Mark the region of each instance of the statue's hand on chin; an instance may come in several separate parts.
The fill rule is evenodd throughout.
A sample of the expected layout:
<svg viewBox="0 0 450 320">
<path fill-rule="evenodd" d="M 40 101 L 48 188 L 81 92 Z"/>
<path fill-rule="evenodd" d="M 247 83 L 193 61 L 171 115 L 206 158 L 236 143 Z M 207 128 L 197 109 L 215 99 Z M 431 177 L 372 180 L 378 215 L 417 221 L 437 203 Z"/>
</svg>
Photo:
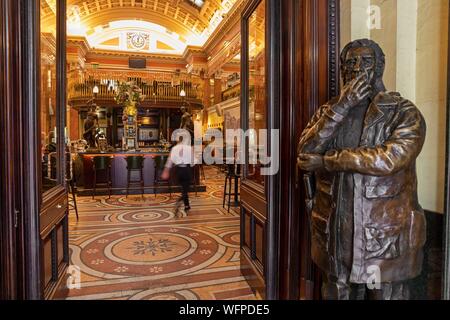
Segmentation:
<svg viewBox="0 0 450 320">
<path fill-rule="evenodd" d="M 348 83 L 342 89 L 338 104 L 347 109 L 350 109 L 358 105 L 368 97 L 370 96 L 372 88 L 367 81 L 367 76 L 364 74 L 359 75 L 359 76 Z"/>
</svg>

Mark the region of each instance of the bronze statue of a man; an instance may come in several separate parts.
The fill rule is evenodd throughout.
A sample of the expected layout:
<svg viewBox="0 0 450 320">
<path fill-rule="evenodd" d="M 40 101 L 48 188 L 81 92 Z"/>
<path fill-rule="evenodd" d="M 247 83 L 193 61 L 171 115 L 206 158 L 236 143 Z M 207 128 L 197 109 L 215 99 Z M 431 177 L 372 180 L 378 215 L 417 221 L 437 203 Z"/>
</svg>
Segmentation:
<svg viewBox="0 0 450 320">
<path fill-rule="evenodd" d="M 99 125 L 98 120 L 98 116 L 96 112 L 96 105 L 94 104 L 90 109 L 84 122 L 84 130 L 83 137 L 87 142 L 90 148 L 96 148 L 96 137 L 95 139 L 96 131 Z"/>
<path fill-rule="evenodd" d="M 187 108 L 183 106 L 184 107 L 181 107 L 182 116 L 181 121 L 180 129 L 188 130 L 193 138 L 194 130 L 194 123 L 192 119 L 192 115 L 188 112 Z"/>
<path fill-rule="evenodd" d="M 417 197 L 416 159 L 424 144 L 426 129 L 424 118 L 414 104 L 395 93 L 387 92 L 382 79 L 385 66 L 385 56 L 381 48 L 374 41 L 363 39 L 352 42 L 345 47 L 341 55 L 341 69 L 344 85 L 340 96 L 333 99 L 319 109 L 302 134 L 298 149 L 298 164 L 301 169 L 315 174 L 315 192 L 311 210 L 312 256 L 313 260 L 323 272 L 324 278 L 322 291 L 324 299 L 380 299 L 389 300 L 409 298 L 408 280 L 416 277 L 422 272 L 423 248 L 426 238 L 426 223 L 424 214 Z"/>
</svg>

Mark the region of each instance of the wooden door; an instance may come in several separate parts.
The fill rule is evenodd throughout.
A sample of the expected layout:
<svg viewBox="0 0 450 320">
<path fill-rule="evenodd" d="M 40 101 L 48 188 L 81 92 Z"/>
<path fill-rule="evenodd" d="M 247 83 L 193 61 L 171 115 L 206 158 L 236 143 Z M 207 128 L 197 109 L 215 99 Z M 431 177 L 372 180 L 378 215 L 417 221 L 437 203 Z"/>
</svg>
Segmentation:
<svg viewBox="0 0 450 320">
<path fill-rule="evenodd" d="M 65 11 L 65 0 L 57 0 L 54 7 L 50 8 L 47 1 L 33 0 L 5 0 L 0 3 L 0 13 L 2 17 L 0 24 L 1 63 L 0 93 L 2 104 L 0 115 L 0 123 L 2 128 L 0 162 L 1 183 L 0 194 L 0 266 L 1 270 L 0 299 L 42 299 L 50 296 L 68 261 L 67 212 L 67 195 L 65 179 L 65 148 L 64 138 L 65 116 L 65 31 L 66 22 Z M 50 133 L 54 136 L 52 150 L 45 151 Z"/>
<path fill-rule="evenodd" d="M 38 165 L 39 169 L 40 211 L 40 224 L 39 229 L 40 237 L 41 291 L 43 298 L 51 298 L 58 286 L 58 281 L 63 278 L 69 261 L 68 242 L 68 203 L 66 178 L 68 170 L 66 160 L 68 156 L 66 142 L 66 41 L 66 0 L 55 1 L 56 8 L 52 8 L 47 0 L 40 0 L 39 16 L 40 24 L 40 32 L 36 35 L 40 40 L 40 66 L 37 71 L 39 79 L 39 98 L 37 136 L 40 151 Z"/>
<path fill-rule="evenodd" d="M 295 86 L 297 90 L 295 114 L 296 121 L 295 148 L 297 146 L 301 133 L 318 108 L 339 93 L 339 25 L 338 21 L 339 13 L 339 0 L 300 0 L 296 10 L 300 17 L 296 35 L 301 50 L 298 57 L 300 62 L 296 71 L 301 73 L 296 76 Z M 297 172 L 297 191 L 298 196 L 296 204 L 299 216 L 295 225 L 290 225 L 290 231 L 285 243 L 298 242 L 297 250 L 298 272 L 297 282 L 292 282 L 293 285 L 289 293 L 291 298 L 309 300 L 321 298 L 321 274 L 312 261 L 310 251 L 311 244 L 309 219 L 305 204 L 305 193 L 303 181 L 304 172 Z M 290 256 L 295 260 L 295 253 Z M 294 288 L 297 283 L 298 291 Z M 295 279 L 292 274 L 290 279 Z"/>
<path fill-rule="evenodd" d="M 279 129 L 279 138 L 266 147 L 270 150 L 278 152 L 280 165 L 277 174 L 258 179 L 251 175 L 259 170 L 249 165 L 245 166 L 241 189 L 242 212 L 241 217 L 241 239 L 243 270 L 252 271 L 248 277 L 256 291 L 261 292 L 269 299 L 307 299 L 320 298 L 320 277 L 311 260 L 310 254 L 309 225 L 306 212 L 302 173 L 296 169 L 297 146 L 300 134 L 317 108 L 337 93 L 339 84 L 338 75 L 338 0 L 314 0 L 258 1 L 248 1 L 242 17 L 242 95 L 241 108 L 242 129 L 252 128 L 252 114 L 258 113 L 269 129 Z M 251 55 L 261 45 L 264 37 L 265 69 L 258 73 L 257 59 Z M 251 24 L 265 21 L 265 29 L 256 29 L 255 37 Z M 258 88 L 256 80 L 259 74 L 265 83 Z M 257 46 L 252 42 L 252 38 L 259 37 Z M 264 14 L 258 14 L 261 7 L 266 7 Z"/>
<path fill-rule="evenodd" d="M 278 297 L 277 287 L 278 277 L 278 259 L 277 224 L 276 197 L 272 197 L 276 190 L 274 184 L 279 174 L 269 175 L 263 175 L 263 166 L 259 160 L 262 152 L 257 147 L 264 147 L 270 155 L 274 156 L 271 140 L 273 134 L 272 129 L 278 129 L 275 125 L 277 116 L 274 110 L 279 92 L 275 80 L 277 76 L 276 69 L 279 52 L 271 49 L 278 40 L 273 36 L 276 29 L 276 24 L 279 20 L 278 14 L 279 2 L 271 0 L 254 0 L 247 3 L 243 11 L 241 28 L 242 40 L 241 126 L 246 134 L 242 144 L 245 150 L 245 165 L 243 165 L 241 187 L 241 270 L 254 290 L 261 298 L 274 299 Z M 262 138 L 261 134 L 266 134 L 266 139 Z"/>
</svg>

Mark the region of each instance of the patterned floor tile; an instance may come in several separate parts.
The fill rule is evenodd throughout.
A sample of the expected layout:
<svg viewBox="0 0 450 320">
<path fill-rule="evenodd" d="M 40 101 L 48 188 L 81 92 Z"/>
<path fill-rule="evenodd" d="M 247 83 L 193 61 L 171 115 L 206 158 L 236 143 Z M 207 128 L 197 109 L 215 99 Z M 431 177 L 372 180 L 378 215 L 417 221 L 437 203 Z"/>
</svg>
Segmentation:
<svg viewBox="0 0 450 320">
<path fill-rule="evenodd" d="M 239 214 L 232 209 L 229 214 L 222 206 L 224 176 L 215 168 L 206 168 L 207 191 L 203 193 L 191 193 L 192 210 L 188 216 L 178 218 L 173 214 L 177 195 L 170 196 L 165 194 L 140 196 L 115 196 L 110 199 L 106 197 L 78 197 L 80 219 L 78 222 L 71 214 L 70 227 L 71 264 L 79 267 L 81 271 L 81 288 L 71 290 L 67 299 L 124 300 L 172 300 L 257 299 L 241 274 L 239 251 Z"/>
</svg>

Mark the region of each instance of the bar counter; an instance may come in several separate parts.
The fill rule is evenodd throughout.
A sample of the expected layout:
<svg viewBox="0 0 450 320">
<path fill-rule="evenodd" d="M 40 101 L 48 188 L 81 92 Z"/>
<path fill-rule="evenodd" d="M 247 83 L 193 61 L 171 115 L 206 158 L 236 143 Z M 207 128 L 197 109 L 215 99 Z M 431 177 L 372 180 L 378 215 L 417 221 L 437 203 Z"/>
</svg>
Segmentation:
<svg viewBox="0 0 450 320">
<path fill-rule="evenodd" d="M 164 193 L 168 193 L 169 189 L 166 185 L 162 186 L 155 186 L 155 174 L 161 175 L 162 171 L 156 169 L 156 163 L 155 158 L 160 156 L 169 157 L 169 151 L 158 151 L 154 149 L 141 149 L 143 150 L 129 151 L 97 152 L 84 152 L 78 153 L 77 168 L 79 178 L 77 182 L 78 190 L 79 195 L 93 195 L 94 177 L 93 158 L 99 156 L 106 156 L 112 158 L 111 167 L 111 174 L 112 186 L 111 193 L 114 195 L 122 195 L 126 194 L 127 188 L 127 175 L 128 175 L 126 158 L 129 156 L 144 156 L 144 166 L 143 170 L 144 184 L 144 192 L 147 194 Z M 200 179 L 198 171 L 194 166 L 193 171 L 194 182 L 191 191 L 206 192 L 206 186 L 200 184 Z M 173 169 L 170 177 L 172 194 L 180 192 L 180 188 L 176 180 L 174 169 Z M 97 181 L 99 184 L 105 182 L 107 178 L 105 172 L 100 171 L 97 175 Z M 104 186 L 98 186 L 95 194 L 102 195 L 108 194 L 108 188 Z M 131 194 L 141 194 L 141 188 L 138 186 L 132 186 L 129 192 Z M 131 173 L 131 180 L 139 180 L 139 172 L 135 171 Z"/>
</svg>

